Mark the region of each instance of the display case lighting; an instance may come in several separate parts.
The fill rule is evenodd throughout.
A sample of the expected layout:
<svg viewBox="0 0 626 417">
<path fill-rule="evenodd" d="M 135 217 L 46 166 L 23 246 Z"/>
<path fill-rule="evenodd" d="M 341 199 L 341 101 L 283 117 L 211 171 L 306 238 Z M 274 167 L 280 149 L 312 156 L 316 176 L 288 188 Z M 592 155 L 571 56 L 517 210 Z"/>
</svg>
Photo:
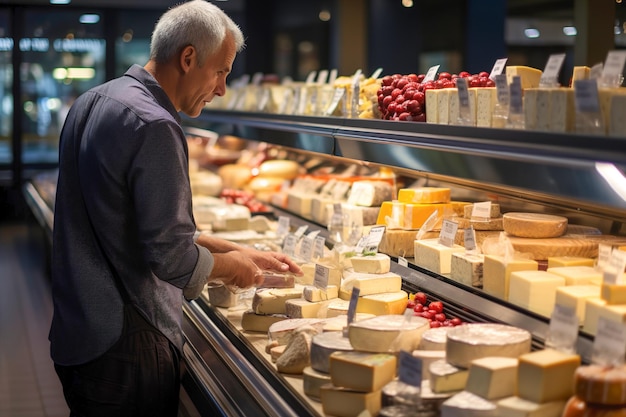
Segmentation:
<svg viewBox="0 0 626 417">
<path fill-rule="evenodd" d="M 79 22 L 83 24 L 95 24 L 99 22 L 100 18 L 101 17 L 97 14 L 84 14 L 79 17 Z"/>
<path fill-rule="evenodd" d="M 564 26 L 563 29 L 563 33 L 567 36 L 576 36 L 577 34 L 577 29 L 573 26 Z"/>
<path fill-rule="evenodd" d="M 525 36 L 532 39 L 541 37 L 540 36 L 540 32 L 538 29 L 534 28 L 526 28 L 524 31 Z"/>
<path fill-rule="evenodd" d="M 90 79 L 94 78 L 95 74 L 95 70 L 92 68 L 83 68 L 73 67 L 65 68 L 59 67 L 61 68 L 55 68 L 52 73 L 53 78 L 57 80 L 74 79 Z"/>
<path fill-rule="evenodd" d="M 71 0 L 50 0 L 50 4 L 55 5 L 63 5 L 70 4 L 71 2 Z"/>
</svg>

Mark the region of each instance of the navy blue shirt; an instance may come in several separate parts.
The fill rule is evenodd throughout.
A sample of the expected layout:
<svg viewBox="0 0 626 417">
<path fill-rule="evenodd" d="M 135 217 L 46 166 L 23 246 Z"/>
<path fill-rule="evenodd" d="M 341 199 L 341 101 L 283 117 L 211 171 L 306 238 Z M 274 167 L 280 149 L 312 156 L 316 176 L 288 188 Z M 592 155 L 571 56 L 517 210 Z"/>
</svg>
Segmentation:
<svg viewBox="0 0 626 417">
<path fill-rule="evenodd" d="M 194 243 L 195 226 L 192 214 L 186 139 L 175 107 L 154 78 L 142 66 L 134 65 L 121 77 L 94 88 L 80 96 L 72 106 L 61 133 L 59 167 L 52 249 L 52 288 L 54 312 L 50 334 L 52 359 L 59 365 L 77 365 L 96 358 L 108 350 L 121 335 L 123 320 L 123 300 L 116 286 L 110 263 L 135 304 L 146 318 L 181 349 L 183 342 L 181 329 L 183 289 L 194 287 L 196 297 L 213 265 L 213 258 L 207 250 Z"/>
</svg>

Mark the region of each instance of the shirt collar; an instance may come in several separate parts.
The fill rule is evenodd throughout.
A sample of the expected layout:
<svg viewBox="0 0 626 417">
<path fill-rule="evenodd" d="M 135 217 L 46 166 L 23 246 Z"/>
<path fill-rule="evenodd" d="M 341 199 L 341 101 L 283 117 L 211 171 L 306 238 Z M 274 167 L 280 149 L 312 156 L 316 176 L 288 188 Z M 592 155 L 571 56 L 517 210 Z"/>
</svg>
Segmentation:
<svg viewBox="0 0 626 417">
<path fill-rule="evenodd" d="M 144 68 L 137 64 L 133 64 L 124 75 L 131 77 L 143 84 L 146 88 L 154 97 L 157 102 L 173 116 L 178 123 L 181 123 L 181 118 L 170 99 L 155 78 Z"/>
</svg>

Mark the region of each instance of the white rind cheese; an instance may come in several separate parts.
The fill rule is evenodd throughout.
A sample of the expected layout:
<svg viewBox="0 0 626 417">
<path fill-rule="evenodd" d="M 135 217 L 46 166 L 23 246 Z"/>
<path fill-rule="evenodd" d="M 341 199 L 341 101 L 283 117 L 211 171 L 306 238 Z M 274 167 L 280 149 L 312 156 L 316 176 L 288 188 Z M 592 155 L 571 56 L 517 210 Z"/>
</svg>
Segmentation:
<svg viewBox="0 0 626 417">
<path fill-rule="evenodd" d="M 419 350 L 440 350 L 445 351 L 446 344 L 447 338 L 447 333 L 453 328 L 449 327 L 440 327 L 438 328 L 431 328 L 425 331 L 422 337 L 418 347 Z"/>
<path fill-rule="evenodd" d="M 319 372 L 315 370 L 311 367 L 305 367 L 303 371 L 303 387 L 304 393 L 308 396 L 313 398 L 319 400 L 320 396 L 320 390 L 322 386 L 326 384 L 331 384 L 330 375 Z"/>
<path fill-rule="evenodd" d="M 437 361 L 441 360 L 445 360 L 445 350 L 418 350 L 413 351 L 412 355 L 422 361 L 422 380 L 429 380 L 431 375 L 429 369 L 431 364 Z"/>
<path fill-rule="evenodd" d="M 271 325 L 267 331 L 268 335 L 269 341 L 275 342 L 279 345 L 285 345 L 291 337 L 295 330 L 303 326 L 310 326 L 317 329 L 320 333 L 324 324 L 325 319 L 303 318 L 298 319 L 290 319 L 277 322 Z"/>
<path fill-rule="evenodd" d="M 301 298 L 297 298 L 295 299 L 290 299 L 285 302 L 286 315 L 292 318 L 325 318 L 326 316 L 325 306 L 328 302 L 311 302 Z"/>
<path fill-rule="evenodd" d="M 476 395 L 466 391 L 461 391 L 443 402 L 441 406 L 441 417 L 494 417 L 498 416 L 497 411 L 497 405 Z"/>
<path fill-rule="evenodd" d="M 241 327 L 245 331 L 262 332 L 266 333 L 272 325 L 280 321 L 284 321 L 289 319 L 289 317 L 283 314 L 269 315 L 261 315 L 257 314 L 252 310 L 246 310 L 242 315 Z"/>
<path fill-rule="evenodd" d="M 389 182 L 383 181 L 373 181 L 368 180 L 364 181 L 354 181 L 350 190 L 347 203 L 352 205 L 368 207 L 380 206 L 382 202 L 391 200 L 393 196 L 393 187 Z"/>
<path fill-rule="evenodd" d="M 328 384 L 321 387 L 320 392 L 322 407 L 324 414 L 339 417 L 352 417 L 357 416 L 366 411 L 369 415 L 373 416 L 377 415 L 382 406 L 382 398 L 381 391 L 377 391 L 365 393 L 333 386 L 332 384 Z"/>
<path fill-rule="evenodd" d="M 510 417 L 561 417 L 566 403 L 565 401 L 554 401 L 540 404 L 514 396 L 513 396 L 497 401 L 498 408 L 500 415 Z"/>
<path fill-rule="evenodd" d="M 303 292 L 303 298 L 308 301 L 312 302 L 316 302 L 329 300 L 338 298 L 338 287 L 334 285 L 328 285 L 325 289 L 321 289 L 311 285 L 309 285 L 304 287 Z"/>
<path fill-rule="evenodd" d="M 287 300 L 302 297 L 303 287 L 304 286 L 296 284 L 295 288 L 289 288 L 273 289 L 269 288 L 265 289 L 258 289 L 253 296 L 252 308 L 256 314 L 286 314 L 286 309 L 285 304 Z"/>
<path fill-rule="evenodd" d="M 456 392 L 464 390 L 466 385 L 469 373 L 468 369 L 462 369 L 454 366 L 442 359 L 433 362 L 429 365 L 430 381 L 430 387 L 433 392 L 437 393 L 452 392 Z"/>
<path fill-rule="evenodd" d="M 304 326 L 297 329 L 289 340 L 283 353 L 277 358 L 276 363 L 277 370 L 282 373 L 295 374 L 301 374 L 306 367 L 310 365 L 310 348 L 312 336 L 317 330 L 309 326 Z"/>
<path fill-rule="evenodd" d="M 516 358 L 523 354 L 530 352 L 531 346 L 531 336 L 528 331 L 511 326 L 493 323 L 469 323 L 451 328 L 447 335 L 446 350 L 446 360 L 454 366 L 468 368 L 473 360 L 491 356 L 511 357 Z"/>
<path fill-rule="evenodd" d="M 422 335 L 429 327 L 429 321 L 420 317 L 412 317 L 408 319 L 401 315 L 384 315 L 351 323 L 348 329 L 348 335 L 351 343 L 355 350 L 377 353 L 393 352 L 397 352 L 401 350 L 406 350 L 410 352 L 416 349 L 419 344 Z"/>
<path fill-rule="evenodd" d="M 314 370 L 325 373 L 329 373 L 330 367 L 330 355 L 335 352 L 340 351 L 352 351 L 354 350 L 348 338 L 343 336 L 343 332 L 325 332 L 316 335 L 313 337 L 311 347 L 311 366 Z"/>
</svg>

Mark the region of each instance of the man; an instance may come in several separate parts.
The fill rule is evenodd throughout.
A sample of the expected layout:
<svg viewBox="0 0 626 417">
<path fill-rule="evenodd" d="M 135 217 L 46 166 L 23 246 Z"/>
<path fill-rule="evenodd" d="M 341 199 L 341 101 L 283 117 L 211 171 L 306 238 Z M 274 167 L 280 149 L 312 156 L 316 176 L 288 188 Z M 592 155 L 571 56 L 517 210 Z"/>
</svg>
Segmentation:
<svg viewBox="0 0 626 417">
<path fill-rule="evenodd" d="M 179 387 L 179 355 L 183 342 L 181 328 L 183 298 L 197 298 L 208 280 L 220 279 L 227 285 L 247 287 L 260 283 L 262 270 L 290 271 L 301 275 L 301 269 L 284 254 L 257 251 L 197 233 L 192 215 L 186 139 L 180 124 L 179 111 L 197 117 L 206 103 L 225 93 L 226 81 L 236 55 L 244 46 L 243 36 L 236 24 L 218 8 L 202 0 L 193 0 L 170 9 L 161 17 L 153 32 L 149 62 L 143 67 L 135 65 L 123 76 L 90 90 L 77 99 L 67 117 L 60 139 L 60 157 L 53 241 L 52 287 L 54 312 L 50 333 L 51 353 L 72 416 L 177 416 Z"/>
</svg>

